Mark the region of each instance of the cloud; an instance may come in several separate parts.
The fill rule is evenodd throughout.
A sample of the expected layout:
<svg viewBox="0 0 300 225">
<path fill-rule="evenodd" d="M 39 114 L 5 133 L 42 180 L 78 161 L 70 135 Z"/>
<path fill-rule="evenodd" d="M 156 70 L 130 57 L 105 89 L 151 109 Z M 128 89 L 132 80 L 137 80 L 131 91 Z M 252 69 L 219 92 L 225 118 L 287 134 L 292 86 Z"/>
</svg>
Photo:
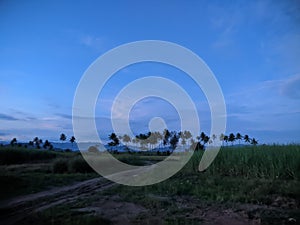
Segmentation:
<svg viewBox="0 0 300 225">
<path fill-rule="evenodd" d="M 254 89 L 251 91 L 274 91 L 281 96 L 286 97 L 290 99 L 300 99 L 300 74 L 295 74 L 297 75 L 290 76 L 284 79 L 270 80 L 262 82 Z"/>
<path fill-rule="evenodd" d="M 0 136 L 6 136 L 10 134 L 5 132 L 0 132 Z"/>
<path fill-rule="evenodd" d="M 231 95 L 225 95 L 226 100 L 227 112 L 228 112 L 227 117 L 228 121 L 227 126 L 228 130 L 244 132 L 253 131 L 253 134 L 259 134 L 256 132 L 265 130 L 272 131 L 281 131 L 281 132 L 293 130 L 299 130 L 300 114 L 299 104 L 295 104 L 295 99 L 300 99 L 299 91 L 300 83 L 300 78 L 299 74 L 294 76 L 290 76 L 282 79 L 276 79 L 264 81 L 255 85 L 250 86 L 240 87 L 243 91 L 230 94 Z M 294 140 L 299 140 L 299 138 Z"/>
<path fill-rule="evenodd" d="M 2 120 L 15 121 L 19 120 L 19 119 L 9 115 L 0 113 L 0 120 Z"/>
<path fill-rule="evenodd" d="M 288 97 L 292 99 L 300 99 L 300 74 L 293 76 L 289 78 L 283 82 L 280 89 L 280 93 L 284 96 Z"/>
<path fill-rule="evenodd" d="M 58 113 L 54 114 L 65 119 L 72 119 L 72 115 L 60 113 Z"/>
<path fill-rule="evenodd" d="M 101 50 L 103 47 L 104 43 L 104 39 L 102 38 L 90 35 L 86 35 L 82 36 L 80 40 L 81 44 L 85 45 L 85 46 L 93 48 L 97 50 Z"/>
</svg>

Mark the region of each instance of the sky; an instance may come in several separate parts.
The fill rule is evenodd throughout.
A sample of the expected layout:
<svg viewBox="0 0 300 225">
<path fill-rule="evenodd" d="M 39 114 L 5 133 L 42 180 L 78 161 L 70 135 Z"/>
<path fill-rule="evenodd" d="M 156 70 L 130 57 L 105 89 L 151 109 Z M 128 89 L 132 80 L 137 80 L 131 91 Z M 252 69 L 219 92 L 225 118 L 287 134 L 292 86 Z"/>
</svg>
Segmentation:
<svg viewBox="0 0 300 225">
<path fill-rule="evenodd" d="M 223 92 L 227 111 L 226 133 L 236 133 L 247 134 L 258 139 L 259 143 L 300 143 L 300 4 L 296 1 L 132 1 L 29 1 L 1 0 L 0 5 L 0 140 L 10 140 L 14 137 L 22 141 L 32 140 L 35 136 L 57 142 L 60 134 L 64 133 L 69 137 L 73 135 L 72 116 L 72 108 L 75 91 L 83 74 L 96 59 L 108 51 L 120 45 L 140 40 L 163 40 L 181 45 L 197 54 L 208 66 L 214 74 Z M 99 94 L 95 110 L 96 124 L 99 135 L 104 139 L 113 131 L 111 123 L 112 105 L 120 90 L 135 80 L 147 76 L 160 76 L 173 81 L 182 87 L 190 96 L 196 106 L 202 130 L 209 133 L 211 120 L 209 106 L 203 92 L 187 74 L 171 66 L 153 62 L 146 62 L 128 66 L 119 71 L 111 77 Z M 150 97 L 139 100 L 132 108 L 129 119 L 131 128 L 134 134 L 147 131 L 159 123 L 164 124 L 171 130 L 180 130 L 180 118 L 173 105 L 162 99 L 155 97 Z M 121 120 L 127 119 L 121 110 L 115 115 Z"/>
</svg>

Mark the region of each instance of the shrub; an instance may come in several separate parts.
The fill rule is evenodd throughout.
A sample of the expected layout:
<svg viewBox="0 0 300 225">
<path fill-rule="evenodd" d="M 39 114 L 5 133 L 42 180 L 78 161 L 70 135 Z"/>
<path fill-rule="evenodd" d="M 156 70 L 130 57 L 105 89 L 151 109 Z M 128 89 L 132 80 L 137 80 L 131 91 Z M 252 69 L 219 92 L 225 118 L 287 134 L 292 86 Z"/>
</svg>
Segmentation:
<svg viewBox="0 0 300 225">
<path fill-rule="evenodd" d="M 69 161 L 69 172 L 78 173 L 88 173 L 93 172 L 93 170 L 87 162 L 80 156 L 76 157 Z"/>
<path fill-rule="evenodd" d="M 54 161 L 53 164 L 53 173 L 64 173 L 68 172 L 68 160 L 66 159 L 58 159 Z"/>
<path fill-rule="evenodd" d="M 25 163 L 31 163 L 48 161 L 52 159 L 56 158 L 57 154 L 53 152 L 35 150 L 23 149 L 21 147 L 21 149 L 13 147 L 8 147 L 10 148 L 6 148 L 0 149 L 0 165 L 20 164 Z"/>
</svg>

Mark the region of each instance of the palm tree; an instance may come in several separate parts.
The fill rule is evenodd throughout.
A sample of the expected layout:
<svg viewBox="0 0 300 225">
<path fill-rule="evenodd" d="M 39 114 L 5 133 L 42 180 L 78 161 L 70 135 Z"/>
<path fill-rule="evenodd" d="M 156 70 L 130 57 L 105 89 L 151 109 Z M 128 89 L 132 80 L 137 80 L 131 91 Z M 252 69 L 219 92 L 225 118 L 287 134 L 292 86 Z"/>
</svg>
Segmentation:
<svg viewBox="0 0 300 225">
<path fill-rule="evenodd" d="M 74 143 L 76 139 L 73 135 L 70 139 L 71 144 L 72 142 L 72 146 L 73 148 L 73 143 Z"/>
<path fill-rule="evenodd" d="M 187 143 L 190 143 L 190 141 L 189 141 L 191 137 L 192 139 L 192 135 L 190 131 L 185 130 L 183 133 L 184 138 L 186 139 Z"/>
<path fill-rule="evenodd" d="M 66 136 L 63 132 L 60 136 L 60 140 L 63 142 L 68 138 Z"/>
<path fill-rule="evenodd" d="M 118 146 L 120 143 L 118 138 L 116 134 L 115 133 L 111 133 L 109 136 L 109 139 L 112 140 L 112 141 L 107 144 L 110 146 Z"/>
<path fill-rule="evenodd" d="M 228 138 L 228 141 L 232 143 L 233 146 L 233 142 L 235 141 L 235 135 L 232 133 L 231 132 Z"/>
<path fill-rule="evenodd" d="M 33 140 L 34 143 L 38 143 L 39 142 L 39 138 L 37 137 L 36 136 Z"/>
<path fill-rule="evenodd" d="M 221 142 L 222 140 L 222 146 L 224 146 L 224 139 L 225 135 L 222 133 L 221 132 L 219 139 Z"/>
<path fill-rule="evenodd" d="M 122 136 L 122 139 L 125 144 L 126 143 L 131 142 L 131 139 L 129 135 L 125 134 Z"/>
<path fill-rule="evenodd" d="M 13 146 L 17 143 L 17 139 L 15 138 L 13 138 L 10 143 L 11 146 Z"/>
<path fill-rule="evenodd" d="M 253 145 L 257 145 L 258 143 L 258 141 L 254 138 L 251 139 L 251 144 Z"/>
<path fill-rule="evenodd" d="M 207 135 L 203 132 L 201 132 L 200 137 L 200 141 L 206 142 L 204 141 L 208 138 L 206 138 Z"/>
<path fill-rule="evenodd" d="M 154 132 L 154 133 L 156 141 L 156 146 L 157 144 L 159 148 L 161 142 L 163 138 L 162 134 L 159 132 L 158 131 Z"/>
<path fill-rule="evenodd" d="M 46 149 L 49 147 L 50 147 L 50 143 L 47 139 L 44 143 L 43 148 Z"/>
<path fill-rule="evenodd" d="M 229 138 L 227 135 L 224 135 L 224 139 L 223 139 L 226 143 L 227 147 L 228 146 L 228 142 Z"/>
<path fill-rule="evenodd" d="M 175 150 L 177 146 L 179 139 L 179 137 L 176 132 L 173 132 L 173 135 L 171 136 L 170 143 L 172 149 Z"/>
<path fill-rule="evenodd" d="M 242 135 L 239 133 L 237 133 L 236 136 L 236 140 L 238 140 L 240 146 L 240 140 L 242 139 Z"/>
<path fill-rule="evenodd" d="M 250 143 L 250 139 L 248 135 L 245 135 L 244 138 L 245 143 Z"/>
<path fill-rule="evenodd" d="M 214 133 L 211 138 L 212 140 L 211 144 L 212 143 L 217 139 L 217 137 Z"/>
<path fill-rule="evenodd" d="M 168 144 L 169 144 L 169 139 L 171 135 L 171 134 L 168 129 L 164 129 L 163 134 L 163 144 L 164 146 Z"/>
<path fill-rule="evenodd" d="M 40 144 L 42 143 L 42 139 L 40 139 L 37 137 L 36 136 L 33 140 L 33 143 L 35 143 L 37 149 L 40 149 Z"/>
<path fill-rule="evenodd" d="M 203 140 L 203 146 L 205 146 L 210 140 L 209 136 L 206 135 Z"/>
<path fill-rule="evenodd" d="M 148 139 L 149 143 L 151 147 L 151 149 L 154 149 L 155 145 L 156 147 L 159 141 L 160 134 L 157 132 L 152 132 L 149 138 Z"/>
<path fill-rule="evenodd" d="M 134 138 L 133 137 L 132 142 L 135 147 L 137 147 L 138 140 L 136 139 L 138 138 Z"/>
<path fill-rule="evenodd" d="M 186 139 L 184 138 L 182 138 L 181 143 L 184 147 L 186 144 Z"/>
</svg>

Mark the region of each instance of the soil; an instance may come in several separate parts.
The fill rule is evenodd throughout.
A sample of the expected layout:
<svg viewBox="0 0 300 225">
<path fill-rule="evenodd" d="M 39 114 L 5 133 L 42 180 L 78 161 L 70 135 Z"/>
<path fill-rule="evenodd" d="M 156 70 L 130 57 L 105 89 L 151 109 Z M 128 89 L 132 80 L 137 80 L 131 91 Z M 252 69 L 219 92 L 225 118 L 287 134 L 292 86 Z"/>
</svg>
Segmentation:
<svg viewBox="0 0 300 225">
<path fill-rule="evenodd" d="M 295 205 L 289 206 L 284 204 L 284 199 L 277 199 L 274 204 L 268 206 L 251 204 L 238 204 L 232 205 L 216 203 L 203 203 L 198 199 L 188 196 L 177 196 L 172 198 L 162 196 L 148 195 L 153 199 L 164 202 L 172 202 L 179 210 L 176 212 L 165 209 L 152 209 L 133 202 L 126 202 L 116 194 L 111 196 L 104 195 L 100 195 L 86 206 L 81 208 L 71 209 L 76 213 L 81 213 L 87 215 L 99 216 L 108 220 L 113 224 L 119 225 L 134 224 L 202 224 L 207 225 L 211 224 L 218 225 L 248 225 L 271 224 L 299 224 L 299 218 L 291 217 L 291 211 L 295 211 Z M 81 182 L 71 185 L 37 193 L 19 197 L 6 201 L 0 203 L 0 224 L 7 225 L 18 224 L 25 218 L 32 214 L 43 211 L 57 205 L 75 202 L 79 199 L 93 196 L 95 193 L 103 191 L 117 185 L 103 178 L 96 178 Z M 296 215 L 299 214 L 299 210 L 296 206 Z"/>
</svg>

